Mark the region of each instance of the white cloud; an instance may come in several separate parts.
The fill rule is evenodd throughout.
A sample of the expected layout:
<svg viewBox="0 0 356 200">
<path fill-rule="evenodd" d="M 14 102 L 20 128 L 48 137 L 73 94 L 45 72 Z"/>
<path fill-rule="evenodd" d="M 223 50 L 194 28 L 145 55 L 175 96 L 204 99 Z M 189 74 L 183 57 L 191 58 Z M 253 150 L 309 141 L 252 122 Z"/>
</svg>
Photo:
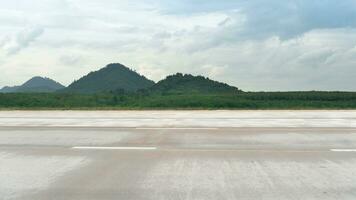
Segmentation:
<svg viewBox="0 0 356 200">
<path fill-rule="evenodd" d="M 18 53 L 21 50 L 27 47 L 40 36 L 43 34 L 44 30 L 42 27 L 30 27 L 32 28 L 27 28 L 13 35 L 5 37 L 0 44 L 1 49 L 6 52 L 6 54 L 10 55 Z"/>
<path fill-rule="evenodd" d="M 81 62 L 83 58 L 81 56 L 77 55 L 62 55 L 59 59 L 60 62 L 64 65 L 75 65 Z"/>
<path fill-rule="evenodd" d="M 308 89 L 343 90 L 356 90 L 355 79 L 350 75 L 355 73 L 355 62 L 356 30 L 350 0 L 340 3 L 334 11 L 326 5 L 320 5 L 314 0 L 309 5 L 307 0 L 286 2 L 274 0 L 266 3 L 260 0 L 248 1 L 220 1 L 184 0 L 180 1 L 162 0 L 104 0 L 100 1 L 92 0 L 22 0 L 14 1 L 0 0 L 0 70 L 4 72 L 0 77 L 0 86 L 18 84 L 32 76 L 41 75 L 51 77 L 67 85 L 87 73 L 113 62 L 120 62 L 129 66 L 157 81 L 166 75 L 178 72 L 200 74 L 235 85 L 246 90 L 301 90 Z M 329 1 L 330 6 L 336 4 Z M 313 14 L 313 9 L 319 11 Z M 330 12 L 334 15 L 325 15 Z M 267 16 L 263 13 L 272 14 Z"/>
</svg>

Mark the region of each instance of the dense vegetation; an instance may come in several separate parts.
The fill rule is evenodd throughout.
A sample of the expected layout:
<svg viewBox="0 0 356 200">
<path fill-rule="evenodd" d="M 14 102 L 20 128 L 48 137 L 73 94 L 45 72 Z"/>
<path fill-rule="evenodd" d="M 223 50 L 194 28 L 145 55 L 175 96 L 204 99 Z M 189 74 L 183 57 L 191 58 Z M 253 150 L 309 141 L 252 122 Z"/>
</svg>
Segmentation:
<svg viewBox="0 0 356 200">
<path fill-rule="evenodd" d="M 154 85 L 154 82 L 124 66 L 120 64 L 110 64 L 103 68 L 98 71 L 92 72 L 78 80 L 74 82 L 61 92 L 74 93 L 85 93 L 89 94 L 112 91 L 117 90 L 123 90 L 132 92 L 137 90 L 142 89 L 148 88 Z"/>
<path fill-rule="evenodd" d="M 0 108 L 5 109 L 356 109 L 356 93 L 346 92 L 240 92 L 232 94 L 169 94 L 164 95 L 158 94 L 146 94 L 141 92 L 124 94 L 115 93 L 114 92 L 102 94 L 70 94 L 52 93 L 32 94 L 28 93 L 8 94 L 0 94 Z"/>
<path fill-rule="evenodd" d="M 239 92 L 238 88 L 231 86 L 227 84 L 211 80 L 202 76 L 195 76 L 187 74 L 184 75 L 180 73 L 176 73 L 178 74 L 169 76 L 165 79 L 160 81 L 156 84 L 150 88 L 148 92 L 152 94 L 165 94 L 163 95 L 172 94 L 213 94 L 211 93 L 218 94 L 227 94 Z"/>
</svg>

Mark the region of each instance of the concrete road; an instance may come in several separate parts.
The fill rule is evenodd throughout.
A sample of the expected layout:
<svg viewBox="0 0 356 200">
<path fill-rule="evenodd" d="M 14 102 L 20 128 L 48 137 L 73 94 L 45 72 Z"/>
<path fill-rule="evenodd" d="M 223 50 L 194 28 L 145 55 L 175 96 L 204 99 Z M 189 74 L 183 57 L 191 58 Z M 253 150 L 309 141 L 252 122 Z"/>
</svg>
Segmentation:
<svg viewBox="0 0 356 200">
<path fill-rule="evenodd" d="M 0 199 L 47 200 L 75 199 L 80 200 L 114 199 L 135 200 L 144 199 L 161 200 L 202 199 L 206 200 L 229 199 L 304 199 L 356 199 L 356 144 L 355 111 L 328 111 L 326 115 L 321 111 L 280 112 L 274 111 L 242 112 L 244 115 L 236 111 L 186 112 L 171 112 L 138 112 L 107 112 L 99 112 L 97 118 L 94 112 L 71 112 L 71 116 L 64 112 L 14 112 L 0 112 Z M 260 121 L 256 126 L 242 126 L 247 121 L 238 121 L 242 118 L 253 120 L 258 117 L 260 119 L 269 119 L 263 127 Z M 298 120 L 309 121 L 309 118 L 328 122 L 329 126 L 308 126 L 309 122 L 301 125 Z M 231 126 L 221 126 L 228 119 L 236 123 Z M 147 120 L 159 120 L 155 126 L 149 126 Z M 273 118 L 281 120 L 275 128 L 271 122 Z M 183 118 L 190 115 L 189 124 L 182 123 Z M 128 122 L 126 117 L 130 118 L 130 126 L 119 126 Z M 91 117 L 92 127 L 86 120 Z M 9 125 L 4 123 L 12 121 Z"/>
</svg>

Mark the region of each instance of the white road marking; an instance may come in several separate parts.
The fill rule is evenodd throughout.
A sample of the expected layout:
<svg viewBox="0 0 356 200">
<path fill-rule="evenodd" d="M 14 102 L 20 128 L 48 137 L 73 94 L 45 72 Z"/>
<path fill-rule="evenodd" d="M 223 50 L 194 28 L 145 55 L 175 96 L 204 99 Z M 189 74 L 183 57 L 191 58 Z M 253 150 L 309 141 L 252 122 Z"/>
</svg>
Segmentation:
<svg viewBox="0 0 356 200">
<path fill-rule="evenodd" d="M 187 127 L 187 128 L 182 127 L 178 127 L 174 128 L 168 127 L 144 127 L 140 128 L 136 128 L 134 129 L 141 130 L 218 130 L 218 128 L 211 128 L 205 127 L 197 128 L 199 127 L 195 128 L 191 128 Z"/>
<path fill-rule="evenodd" d="M 329 151 L 336 152 L 356 152 L 356 149 L 332 149 Z"/>
<path fill-rule="evenodd" d="M 89 150 L 155 150 L 158 148 L 156 147 L 96 147 L 90 146 L 92 147 L 86 146 L 80 146 L 76 147 L 72 147 L 72 149 L 76 149 Z"/>
</svg>

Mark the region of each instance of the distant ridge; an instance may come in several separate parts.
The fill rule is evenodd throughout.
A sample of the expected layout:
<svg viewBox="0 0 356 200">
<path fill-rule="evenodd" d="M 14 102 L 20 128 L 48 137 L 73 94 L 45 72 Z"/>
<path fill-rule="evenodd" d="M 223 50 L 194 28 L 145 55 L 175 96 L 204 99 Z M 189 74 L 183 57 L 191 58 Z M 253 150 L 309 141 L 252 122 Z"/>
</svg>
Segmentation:
<svg viewBox="0 0 356 200">
<path fill-rule="evenodd" d="M 156 84 L 152 81 L 123 65 L 118 63 L 114 63 L 106 66 L 98 71 L 92 72 L 76 81 L 75 81 L 65 89 L 61 92 L 82 93 L 96 93 L 113 91 L 122 90 L 132 92 L 142 89 L 148 88 Z"/>
<path fill-rule="evenodd" d="M 112 92 L 118 94 L 137 92 L 148 94 L 220 94 L 224 93 L 228 94 L 242 92 L 238 88 L 221 82 L 215 81 L 205 77 L 179 73 L 168 76 L 163 80 L 156 83 L 142 75 L 119 63 L 112 63 L 97 71 L 91 72 L 68 86 L 67 88 L 52 79 L 40 77 L 38 76 L 34 77 L 20 86 L 9 87 L 7 86 L 1 89 L 0 93 L 49 93 L 53 92 L 68 93 L 91 94 Z"/>
<path fill-rule="evenodd" d="M 54 92 L 61 89 L 65 88 L 64 86 L 57 82 L 49 78 L 42 77 L 38 76 L 36 76 L 27 81 L 23 84 L 20 86 L 15 86 L 11 87 L 7 86 L 1 89 L 0 93 L 47 93 Z"/>
<path fill-rule="evenodd" d="M 242 91 L 235 87 L 231 86 L 227 84 L 211 80 L 202 76 L 195 76 L 188 74 L 183 74 L 179 73 L 166 77 L 165 79 L 160 81 L 149 89 L 151 93 L 172 94 L 188 94 L 197 93 L 202 94 L 223 93 L 236 93 Z"/>
</svg>

